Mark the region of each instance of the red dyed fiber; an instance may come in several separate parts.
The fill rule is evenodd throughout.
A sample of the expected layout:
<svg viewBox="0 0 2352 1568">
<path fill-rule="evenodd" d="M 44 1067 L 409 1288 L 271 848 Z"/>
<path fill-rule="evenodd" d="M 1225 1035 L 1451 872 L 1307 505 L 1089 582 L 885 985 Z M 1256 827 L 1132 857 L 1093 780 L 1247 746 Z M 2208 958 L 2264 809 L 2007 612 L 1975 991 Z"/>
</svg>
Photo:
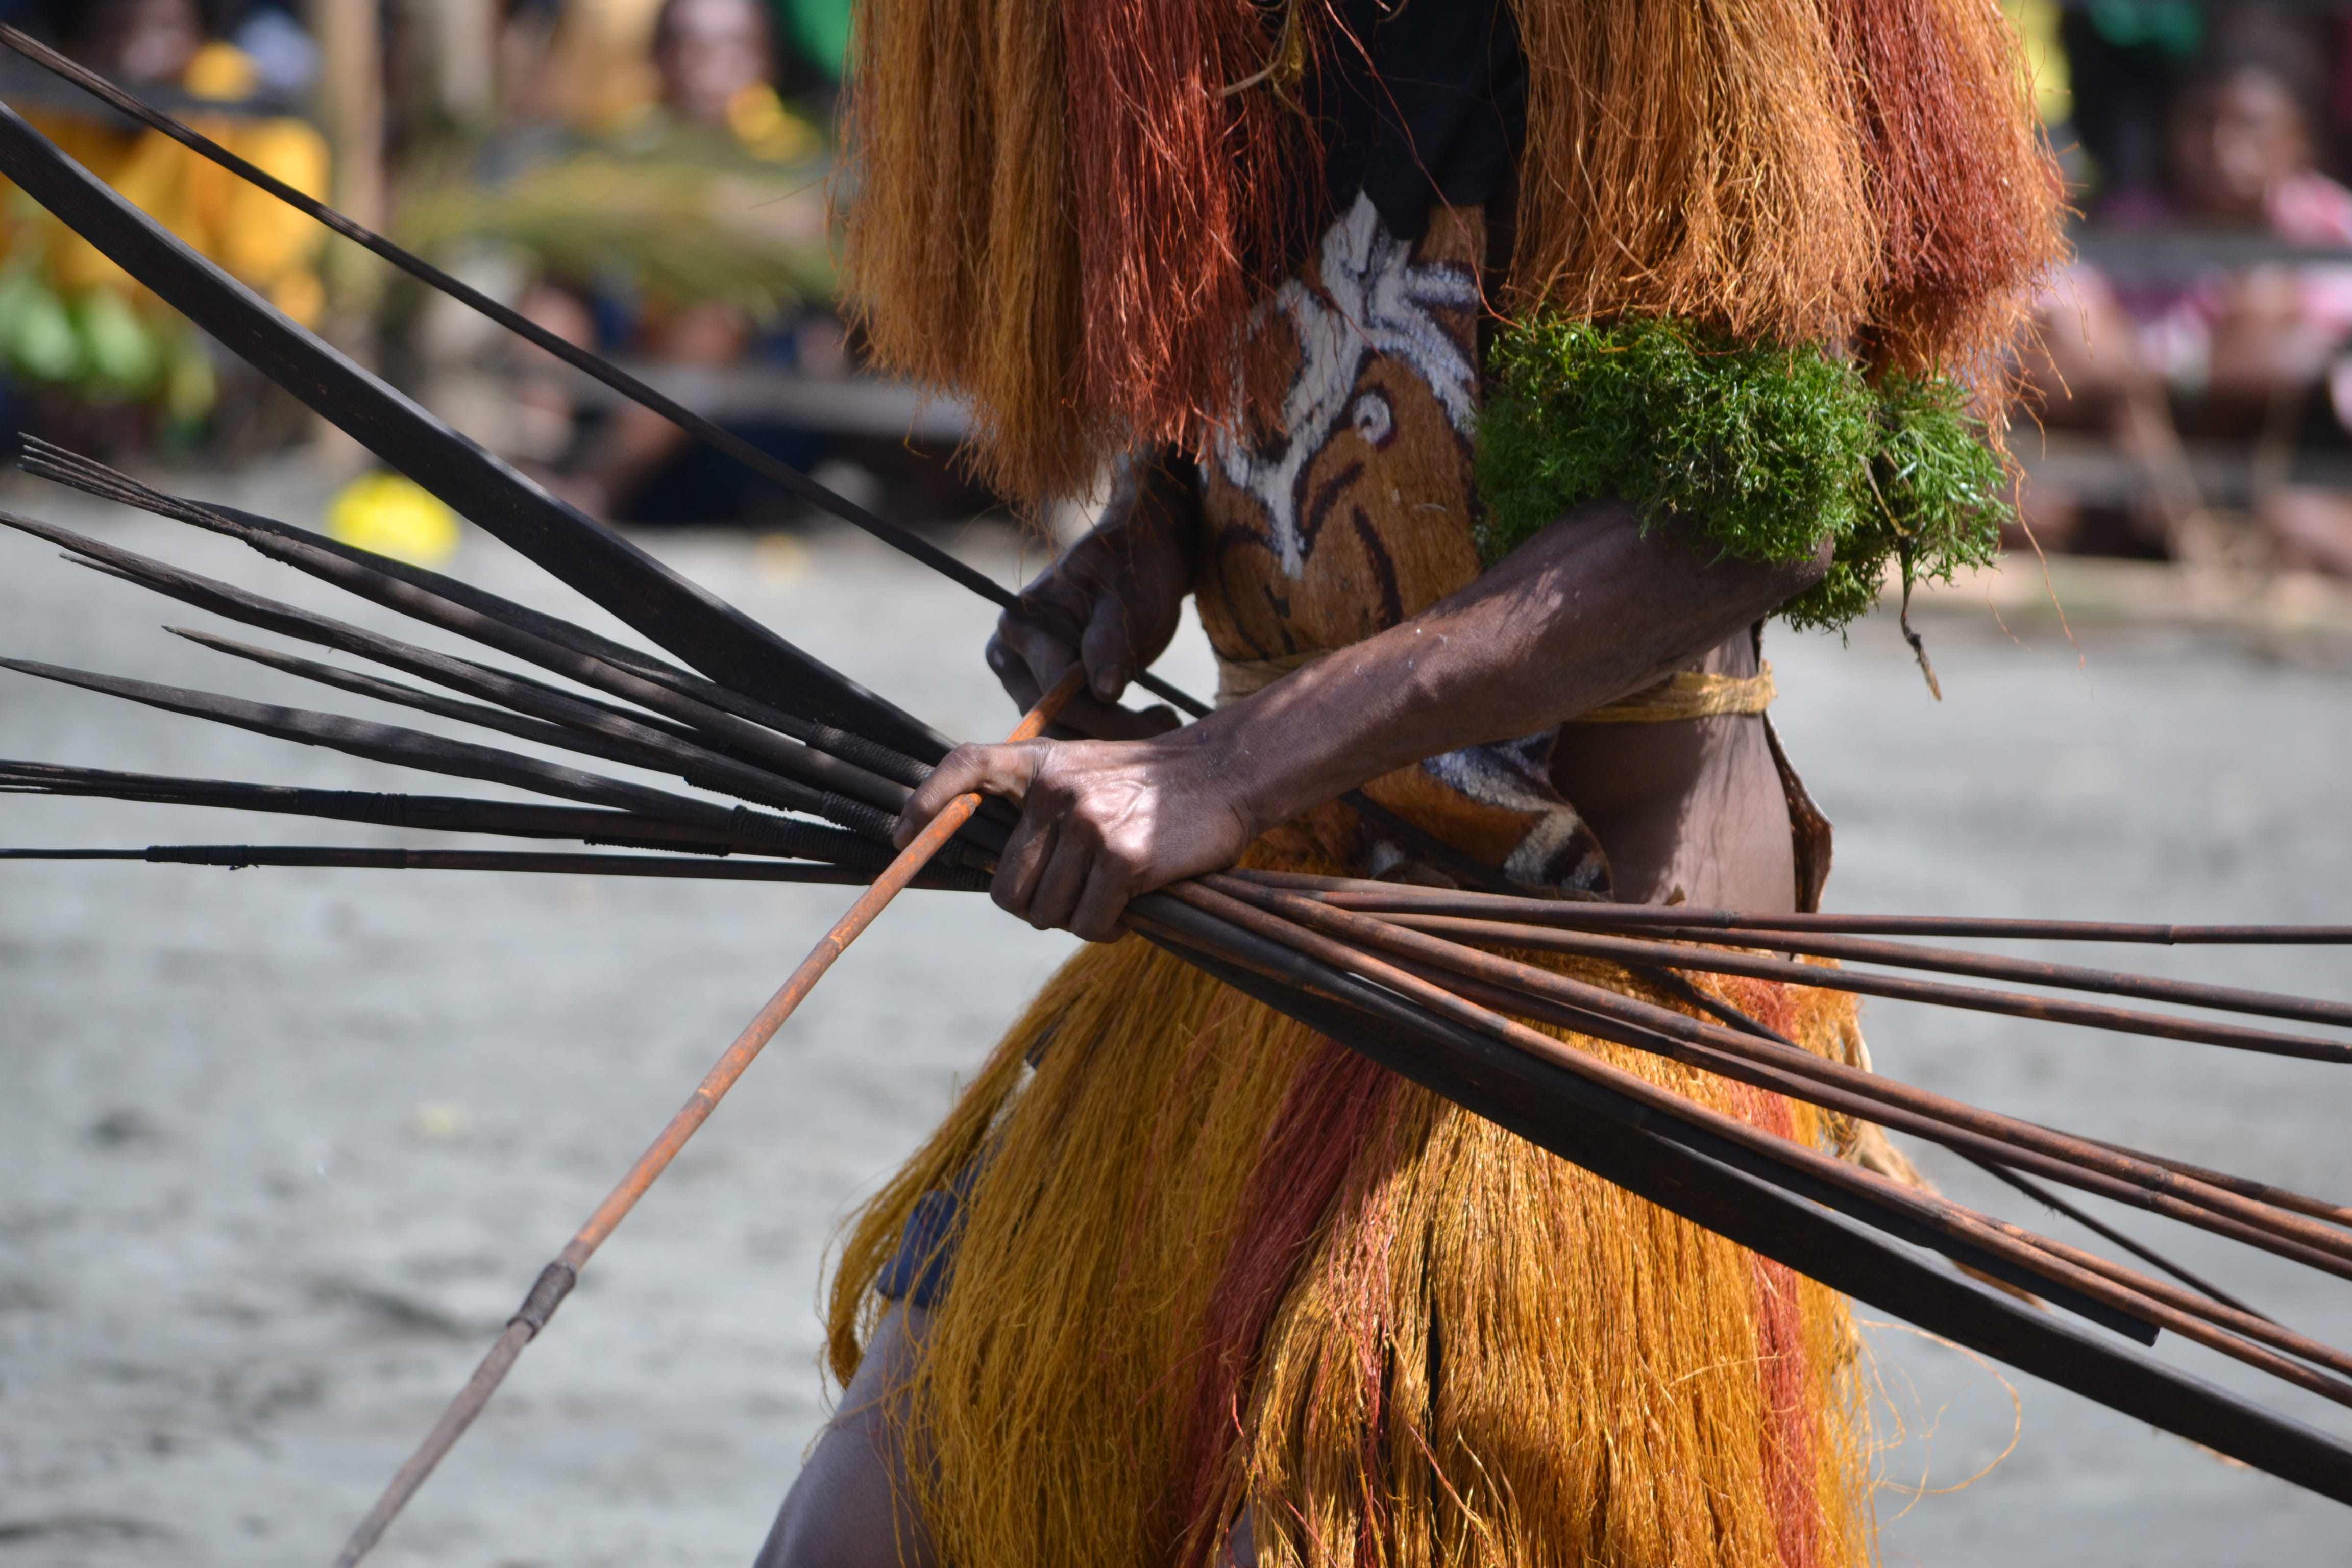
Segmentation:
<svg viewBox="0 0 2352 1568">
<path fill-rule="evenodd" d="M 1193 1532 L 1183 1543 L 1183 1561 L 1203 1563 L 1219 1543 L 1213 1536 L 1228 1521 L 1218 1517 L 1228 1456 L 1244 1435 L 1244 1390 L 1269 1326 L 1286 1296 L 1314 1236 L 1322 1227 L 1360 1152 L 1373 1136 L 1400 1081 L 1383 1068 L 1328 1040 L 1299 1075 L 1269 1132 L 1243 1202 L 1238 1237 L 1206 1310 L 1200 1343 L 1206 1347 L 1175 1476 L 1176 1528 Z M 1376 1419 L 1367 1424 L 1367 1442 L 1380 1427 Z M 1378 1346 L 1364 1348 L 1377 1364 Z M 1375 1458 L 1364 1473 L 1379 1473 Z"/>
<path fill-rule="evenodd" d="M 1083 338 L 1080 394 L 1093 416 L 1150 438 L 1197 440 L 1231 405 L 1236 345 L 1253 303 L 1274 284 L 1290 227 L 1302 221 L 1306 137 L 1285 101 L 1282 79 L 1306 41 L 1288 31 L 1311 18 L 1312 6 L 1261 7 L 1247 0 L 1062 0 L 1068 154 Z"/>
<path fill-rule="evenodd" d="M 2034 128 L 2024 67 L 2015 34 L 1993 0 L 1840 0 L 1831 10 L 1839 52 L 1853 70 L 1872 197 L 1880 223 L 1880 275 L 1871 331 L 1873 356 L 1913 371 L 1956 362 L 1958 369 L 2004 343 L 2026 304 L 2033 279 L 2058 258 L 2062 182 Z"/>
</svg>

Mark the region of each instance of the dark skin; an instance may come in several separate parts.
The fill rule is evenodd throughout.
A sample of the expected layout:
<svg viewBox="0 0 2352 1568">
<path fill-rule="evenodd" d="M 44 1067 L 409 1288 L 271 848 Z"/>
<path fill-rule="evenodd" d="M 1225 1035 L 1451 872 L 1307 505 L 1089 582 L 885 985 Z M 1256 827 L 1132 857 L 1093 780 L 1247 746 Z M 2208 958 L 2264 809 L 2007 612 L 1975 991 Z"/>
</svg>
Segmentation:
<svg viewBox="0 0 2352 1568">
<path fill-rule="evenodd" d="M 1673 524 L 1644 531 L 1625 506 L 1601 502 L 1560 519 L 1467 588 L 1408 621 L 1285 678 L 1256 695 L 1181 730 L 1150 719 L 1119 721 L 1127 737 L 959 747 L 915 795 L 901 820 L 902 845 L 955 795 L 975 788 L 1018 802 L 1023 811 L 992 887 L 997 903 L 1037 926 L 1115 941 L 1128 900 L 1174 880 L 1232 865 L 1254 837 L 1304 810 L 1402 765 L 1469 744 L 1534 733 L 1693 667 L 1747 673 L 1752 624 L 1821 576 L 1827 560 L 1769 565 L 1708 558 Z M 1622 898 L 1685 898 L 1751 909 L 1788 909 L 1794 894 L 1785 804 L 1756 719 L 1732 718 L 1650 725 L 1570 726 L 1557 771 L 1611 851 Z M 1071 718 L 1089 727 L 1172 637 L 1190 576 L 1196 518 L 1183 476 L 1160 468 L 1125 483 L 1100 527 L 1073 548 L 1001 623 L 989 659 L 1015 700 L 1026 704 L 1076 661 L 1085 664 L 1095 705 Z"/>
<path fill-rule="evenodd" d="M 1087 668 L 1091 689 L 1066 711 L 1076 725 L 1120 737 L 960 747 L 915 795 L 902 818 L 902 844 L 956 795 L 976 787 L 1020 802 L 1022 815 L 992 889 L 997 903 L 1035 924 L 1112 941 L 1129 899 L 1182 877 L 1229 866 L 1265 828 L 1395 767 L 1465 744 L 1532 733 L 1639 689 L 1682 668 L 1753 673 L 1752 624 L 1821 577 L 1828 557 L 1780 567 L 1712 560 L 1671 526 L 1644 532 L 1622 505 L 1592 505 L 1563 518 L 1459 595 L 1182 730 L 1170 713 L 1124 714 L 1116 700 L 1173 638 L 1192 578 L 1198 519 L 1188 475 L 1147 465 L 1123 478 L 1101 526 L 1068 552 L 1001 622 L 987 656 L 1011 695 L 1025 708 L 1076 661 Z M 1770 911 L 1792 908 L 1795 886 L 1787 806 L 1759 718 L 1745 716 L 1647 724 L 1566 725 L 1554 774 L 1609 847 L 1621 898 L 1657 901 L 1679 888 L 1690 901 Z M 758 1568 L 880 1568 L 940 1561 L 924 1522 L 907 1514 L 908 1458 L 887 1415 L 903 1395 L 925 1314 L 894 1307 L 779 1513 Z M 1246 1513 L 1223 1562 L 1243 1568 L 1255 1561 Z"/>
</svg>

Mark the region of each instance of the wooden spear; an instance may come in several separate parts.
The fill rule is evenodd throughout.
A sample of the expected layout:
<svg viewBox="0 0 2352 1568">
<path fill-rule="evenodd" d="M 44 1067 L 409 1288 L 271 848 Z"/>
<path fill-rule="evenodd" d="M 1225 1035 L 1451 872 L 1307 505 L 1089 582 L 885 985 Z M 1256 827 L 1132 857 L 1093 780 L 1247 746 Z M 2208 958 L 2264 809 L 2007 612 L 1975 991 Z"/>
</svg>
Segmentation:
<svg viewBox="0 0 2352 1568">
<path fill-rule="evenodd" d="M 719 826 L 701 819 L 454 796 L 314 789 L 139 773 L 0 759 L 0 793 L 80 796 L 307 816 L 422 830 L 533 838 L 574 839 L 592 845 L 669 850 L 696 856 L 759 855 L 831 862 L 877 870 L 893 857 L 887 847 L 833 827 L 745 809 L 731 811 Z"/>
<path fill-rule="evenodd" d="M 2352 1047 L 2337 1041 L 2086 1003 L 1841 968 L 1827 968 L 1729 947 L 1708 947 L 1459 917 L 1398 914 L 1376 917 L 1346 910 L 1356 919 L 1375 920 L 1383 926 L 1482 947 L 1556 952 L 1625 963 L 1729 974 L 2117 1031 L 2352 1064 Z M 2149 991 L 2183 1005 L 2262 1014 L 2341 1026 L 2352 1026 L 2352 1006 L 2342 1003 L 2038 963 L 2028 977 L 2033 984 L 2128 994 Z M 1873 963 L 1901 963 L 1892 954 L 1872 957 Z"/>
<path fill-rule="evenodd" d="M 361 1562 L 441 1459 L 476 1418 L 528 1343 L 541 1331 L 576 1282 L 579 1271 L 679 1152 L 768 1042 L 838 958 L 975 812 L 983 797 L 973 792 L 956 797 L 891 864 L 817 944 L 708 1073 L 688 1100 L 556 1258 L 546 1267 L 488 1355 L 339 1553 L 334 1568 L 350 1568 Z M 1045 694 L 1008 737 L 1008 742 L 1034 739 L 1051 724 L 1084 683 L 1084 669 L 1073 668 Z"/>
<path fill-rule="evenodd" d="M 417 590 L 331 556 L 322 556 L 327 580 L 412 616 L 716 734 L 767 773 L 786 775 L 791 808 L 834 816 L 823 799 L 835 795 L 856 809 L 894 815 L 908 788 L 656 685 Z M 625 740 L 646 739 L 643 725 L 539 684 L 525 688 L 502 673 L 425 650 L 239 588 L 47 522 L 0 511 L 0 524 L 51 542 L 154 591 L 236 620 L 360 655 L 554 721 Z M 267 554 L 297 552 L 300 547 L 283 542 L 249 542 Z M 676 747 L 676 737 L 656 737 L 653 743 Z"/>
<path fill-rule="evenodd" d="M 2165 978 L 1968 951 L 1843 935 L 1814 935 L 1777 931 L 1751 933 L 1739 946 L 1768 948 L 1777 953 L 1794 953 L 2133 997 L 2352 1027 L 2352 1004 L 2172 980 Z M 1723 945 L 1727 934 L 1696 928 L 1643 928 L 1641 940 Z M 1452 917 L 1396 914 L 1382 918 L 1435 931 Z M 1658 963 L 1671 963 L 1675 948 L 1663 947 Z"/>
<path fill-rule="evenodd" d="M 2352 1279 L 2352 1236 L 2053 1130 L 1988 1111 L 1788 1047 L 1746 1036 L 1580 981 L 1222 874 L 1201 878 L 1200 886 L 1353 944 L 1479 979 L 1526 997 L 1562 1003 L 1580 1020 L 1614 1020 L 1663 1040 L 1763 1064 L 1812 1081 L 1796 1093 L 1829 1105 L 1829 1085 L 1874 1102 L 1863 1115 L 1940 1142 L 1983 1139 L 1979 1151 L 2006 1163 L 2027 1162 L 2035 1172 L 2210 1229 Z M 1832 1104 L 1834 1110 L 1863 1110 L 1858 1105 Z M 1708 1070 L 1732 1071 L 1729 1062 Z"/>
<path fill-rule="evenodd" d="M 259 551 L 257 536 L 292 542 L 425 591 L 436 597 L 531 634 L 551 644 L 658 684 L 721 711 L 778 731 L 877 773 L 913 786 L 921 783 L 929 765 L 851 732 L 791 714 L 648 654 L 454 578 L 256 513 L 213 502 L 200 503 L 153 489 L 116 470 L 32 436 L 23 437 L 19 462 L 26 471 L 97 496 L 238 539 Z"/>
</svg>

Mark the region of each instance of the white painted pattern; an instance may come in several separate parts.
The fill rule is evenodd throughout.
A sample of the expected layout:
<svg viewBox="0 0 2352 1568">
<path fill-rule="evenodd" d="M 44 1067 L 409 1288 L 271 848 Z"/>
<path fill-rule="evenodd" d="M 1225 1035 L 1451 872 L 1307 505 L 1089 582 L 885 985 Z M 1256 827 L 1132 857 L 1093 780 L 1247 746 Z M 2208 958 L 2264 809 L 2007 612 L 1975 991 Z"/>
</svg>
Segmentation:
<svg viewBox="0 0 2352 1568">
<path fill-rule="evenodd" d="M 1467 435 L 1475 410 L 1478 382 L 1476 365 L 1434 312 L 1476 305 L 1477 279 L 1458 265 L 1415 265 L 1411 246 L 1389 234 L 1370 201 L 1360 194 L 1354 205 L 1324 233 L 1318 257 L 1319 290 L 1294 276 L 1256 310 L 1251 330 L 1265 331 L 1276 313 L 1286 317 L 1300 346 L 1300 366 L 1281 405 L 1281 432 L 1262 448 L 1247 440 L 1238 375 L 1233 419 L 1212 440 L 1213 456 L 1226 481 L 1258 500 L 1268 518 L 1269 542 L 1285 574 L 1296 580 L 1303 574 L 1305 544 L 1299 525 L 1300 491 L 1307 468 L 1344 422 L 1377 442 L 1390 429 L 1392 416 L 1383 398 L 1375 407 L 1355 395 L 1366 360 L 1376 353 L 1402 362 L 1428 384 L 1456 430 Z"/>
</svg>

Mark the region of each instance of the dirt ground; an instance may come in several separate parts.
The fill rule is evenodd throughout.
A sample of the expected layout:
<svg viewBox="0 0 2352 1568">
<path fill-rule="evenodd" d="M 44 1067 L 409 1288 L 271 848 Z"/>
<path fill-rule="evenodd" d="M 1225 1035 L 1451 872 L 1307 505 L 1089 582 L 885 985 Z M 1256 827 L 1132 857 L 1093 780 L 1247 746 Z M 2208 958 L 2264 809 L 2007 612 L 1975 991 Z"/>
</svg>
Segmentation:
<svg viewBox="0 0 2352 1568">
<path fill-rule="evenodd" d="M 563 1239 L 841 906 L 843 890 L 479 875 L 0 864 L 0 1568 L 322 1564 Z M 1069 949 L 962 895 L 913 894 L 856 948 L 587 1274 L 580 1291 L 379 1553 L 385 1568 L 714 1568 L 746 1563 L 825 1407 L 814 1307 L 827 1244 L 843 1215 L 903 1157 L 1025 995 Z M 1864 623 L 1850 642 L 1774 635 L 1783 733 L 1841 834 L 1832 907 L 2175 920 L 2352 921 L 2352 680 L 2258 661 L 2221 643 L 2110 630 L 2015 643 L 1984 615 L 1944 608 L 1927 626 L 1948 700 L 1931 702 L 1890 624 Z M 1888 1327 L 1872 1337 L 1888 1394 L 1881 1503 L 1890 1563 L 2215 1566 L 2346 1561 L 2352 1513 L 2082 1402 Z M 1885 1005 L 1869 1020 L 1882 1068 L 2007 1110 L 2327 1194 L 2352 1193 L 2352 1082 L 2321 1067 Z M 977 659 L 990 614 L 854 534 L 667 536 L 649 542 L 689 574 L 951 733 L 989 735 L 1013 720 Z M 376 710 L 192 647 L 155 629 L 206 618 L 58 561 L 47 545 L 0 537 L 0 652 L 354 712 Z M 0 673 L 0 755 L 340 788 L 443 788 L 415 776 Z M 19 845 L 395 841 L 330 824 L 22 798 L 0 809 L 0 842 Z M 382 625 L 237 548 L 16 480 L 0 500 L 263 590 Z M 2352 1338 L 2352 1293 L 2137 1215 L 2128 1225 L 2301 1329 Z M 2340 952 L 2115 952 L 2115 963 L 2225 981 L 2352 995 Z M 478 535 L 457 569 L 488 585 L 594 622 L 573 598 Z M 292 469 L 185 487 L 310 522 L 320 491 Z M 1956 1194 L 2082 1240 L 1933 1152 L 1921 1159 Z M 960 547 L 1009 580 L 1022 566 L 1005 534 L 975 531 Z M 2162 1354 L 2231 1386 L 2254 1387 L 2225 1363 L 2168 1344 Z M 2351 1436 L 2346 1415 L 2264 1386 L 2273 1404 Z M 1188 644 L 1162 669 L 1205 689 L 1205 651 Z"/>
</svg>

